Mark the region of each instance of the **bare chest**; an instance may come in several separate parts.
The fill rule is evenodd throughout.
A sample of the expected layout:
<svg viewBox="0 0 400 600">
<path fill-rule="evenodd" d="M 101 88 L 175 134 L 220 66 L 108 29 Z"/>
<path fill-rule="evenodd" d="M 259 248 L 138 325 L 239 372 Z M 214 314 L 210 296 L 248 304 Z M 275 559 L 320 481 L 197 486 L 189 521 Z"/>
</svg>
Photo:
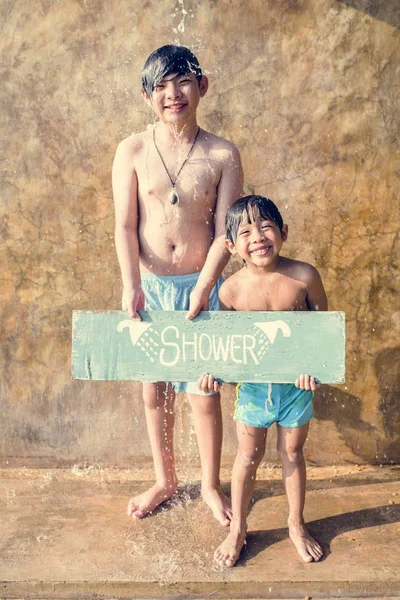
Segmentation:
<svg viewBox="0 0 400 600">
<path fill-rule="evenodd" d="M 256 287 L 247 283 L 238 292 L 236 300 L 236 310 L 251 311 L 297 311 L 308 310 L 306 299 L 306 287 L 304 283 L 288 277 L 279 277 Z"/>
<path fill-rule="evenodd" d="M 164 152 L 161 158 L 154 146 L 150 144 L 138 161 L 136 168 L 138 179 L 138 196 L 144 207 L 151 203 L 169 204 L 173 198 L 173 194 L 177 195 L 176 204 L 180 204 L 180 209 L 189 208 L 193 216 L 198 215 L 203 216 L 204 210 L 209 209 L 213 210 L 215 206 L 218 184 L 220 177 L 220 168 L 218 164 L 207 157 L 200 148 L 194 150 L 188 158 L 182 153 Z"/>
</svg>

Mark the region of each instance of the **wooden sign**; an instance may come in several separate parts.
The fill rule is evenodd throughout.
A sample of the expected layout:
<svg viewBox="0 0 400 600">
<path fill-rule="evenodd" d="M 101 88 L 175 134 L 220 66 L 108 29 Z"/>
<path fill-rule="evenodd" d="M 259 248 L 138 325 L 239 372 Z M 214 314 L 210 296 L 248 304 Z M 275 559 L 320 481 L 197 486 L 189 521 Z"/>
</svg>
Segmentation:
<svg viewBox="0 0 400 600">
<path fill-rule="evenodd" d="M 221 381 L 233 382 L 237 381 L 291 383 L 302 373 L 317 377 L 323 383 L 343 383 L 345 374 L 345 320 L 343 312 L 267 312 L 203 311 L 192 322 L 185 319 L 187 311 L 139 311 L 142 321 L 131 320 L 124 311 L 93 312 L 87 311 L 73 311 L 72 371 L 74 379 L 103 380 L 173 381 L 196 381 L 203 372 L 211 373 Z"/>
</svg>

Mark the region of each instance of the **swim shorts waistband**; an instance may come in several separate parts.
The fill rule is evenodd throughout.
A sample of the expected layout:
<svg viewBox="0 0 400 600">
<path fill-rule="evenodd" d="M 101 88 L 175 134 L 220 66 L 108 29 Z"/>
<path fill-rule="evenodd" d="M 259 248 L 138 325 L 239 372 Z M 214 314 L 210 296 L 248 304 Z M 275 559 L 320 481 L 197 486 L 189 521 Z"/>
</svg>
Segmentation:
<svg viewBox="0 0 400 600">
<path fill-rule="evenodd" d="M 191 273 L 180 275 L 161 275 L 149 273 L 145 273 L 141 275 L 141 281 L 152 283 L 158 281 L 166 283 L 174 283 L 175 286 L 186 287 L 196 283 L 199 277 L 200 272 Z"/>
</svg>

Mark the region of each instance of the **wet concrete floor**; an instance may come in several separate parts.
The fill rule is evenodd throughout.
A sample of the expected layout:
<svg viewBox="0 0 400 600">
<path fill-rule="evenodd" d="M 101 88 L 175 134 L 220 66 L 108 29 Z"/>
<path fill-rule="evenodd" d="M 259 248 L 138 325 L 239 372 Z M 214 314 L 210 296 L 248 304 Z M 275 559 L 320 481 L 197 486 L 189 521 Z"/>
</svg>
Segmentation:
<svg viewBox="0 0 400 600">
<path fill-rule="evenodd" d="M 260 469 L 250 514 L 247 544 L 236 567 L 222 571 L 213 566 L 213 551 L 225 537 L 226 531 L 214 519 L 200 498 L 197 469 L 186 473 L 179 493 L 151 516 L 140 521 L 133 521 L 126 516 L 126 507 L 129 497 L 145 490 L 151 481 L 151 470 L 122 470 L 97 468 L 47 469 L 0 469 L 0 504 L 2 529 L 0 544 L 0 598 L 212 598 L 367 598 L 400 597 L 400 491 L 398 467 L 346 466 L 323 468 L 310 468 L 305 515 L 310 531 L 324 547 L 325 557 L 320 563 L 302 563 L 291 543 L 286 529 L 287 507 L 279 469 Z M 229 491 L 230 470 L 223 470 L 224 490 Z"/>
</svg>

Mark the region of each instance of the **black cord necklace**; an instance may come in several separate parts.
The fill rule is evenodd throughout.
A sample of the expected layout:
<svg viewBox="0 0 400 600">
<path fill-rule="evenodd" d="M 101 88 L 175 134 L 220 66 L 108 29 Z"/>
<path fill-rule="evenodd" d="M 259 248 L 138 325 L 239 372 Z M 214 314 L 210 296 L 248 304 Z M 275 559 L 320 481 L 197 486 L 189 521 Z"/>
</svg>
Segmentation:
<svg viewBox="0 0 400 600">
<path fill-rule="evenodd" d="M 195 145 L 197 139 L 200 132 L 200 126 L 197 131 L 196 135 L 187 155 L 178 172 L 174 181 L 172 178 L 168 170 L 161 154 L 157 146 L 155 139 L 155 128 L 153 128 L 153 142 L 161 161 L 168 176 L 171 182 L 172 188 L 170 198 L 170 203 L 173 205 L 178 204 L 180 200 L 175 188 L 175 185 L 181 172 L 189 157 Z"/>
</svg>

